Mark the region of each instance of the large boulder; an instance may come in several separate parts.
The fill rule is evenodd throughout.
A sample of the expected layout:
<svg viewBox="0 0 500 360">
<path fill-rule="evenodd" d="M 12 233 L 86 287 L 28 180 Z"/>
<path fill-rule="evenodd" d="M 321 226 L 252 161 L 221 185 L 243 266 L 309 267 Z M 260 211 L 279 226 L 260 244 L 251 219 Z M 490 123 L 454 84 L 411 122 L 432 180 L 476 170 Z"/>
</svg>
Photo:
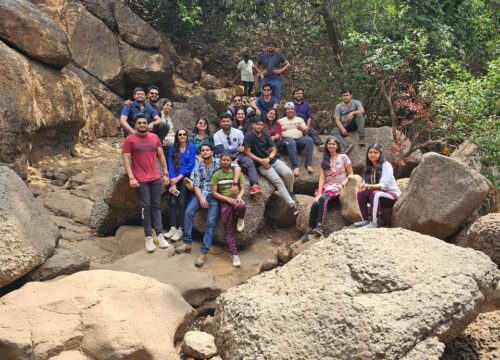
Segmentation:
<svg viewBox="0 0 500 360">
<path fill-rule="evenodd" d="M 341 205 L 341 213 L 343 218 L 353 223 L 361 220 L 361 217 L 357 200 L 357 188 L 362 181 L 361 176 L 357 175 L 349 175 L 347 182 L 344 188 L 340 191 L 339 198 Z"/>
<path fill-rule="evenodd" d="M 286 202 L 280 195 L 278 191 L 274 191 L 273 195 L 267 203 L 265 215 L 266 215 L 266 219 L 269 224 L 274 225 L 285 228 L 290 227 L 295 225 L 297 220 L 297 215 L 294 215 L 292 210 Z M 298 194 L 296 196 L 298 201 L 302 204 L 307 204 L 313 201 L 312 200 L 311 196 Z"/>
<path fill-rule="evenodd" d="M 214 109 L 207 101 L 204 97 L 200 96 L 193 96 L 188 99 L 186 103 L 186 107 L 194 113 L 196 119 L 201 118 L 206 119 L 212 126 L 218 126 L 218 119 L 217 114 Z"/>
<path fill-rule="evenodd" d="M 500 266 L 500 213 L 491 213 L 484 216 L 475 221 L 467 231 L 459 236 L 455 244 L 464 247 L 469 247 L 481 251 L 490 257 L 496 264 Z"/>
<path fill-rule="evenodd" d="M 461 162 L 473 169 L 479 172 L 482 172 L 483 167 L 479 159 L 480 158 L 479 149 L 477 145 L 468 140 L 459 145 L 457 149 L 453 151 L 453 152 L 450 156 L 451 158 Z"/>
<path fill-rule="evenodd" d="M 4 166 L 0 166 L 0 222 L 0 266 L 0 288 L 21 277 L 44 262 L 53 252 L 60 234 L 56 225 L 49 220 L 46 211 L 39 201 L 35 199 L 19 176 L 13 171 Z"/>
<path fill-rule="evenodd" d="M 194 82 L 200 80 L 202 73 L 202 69 L 203 65 L 201 61 L 197 58 L 191 58 L 188 57 L 181 59 L 179 63 L 176 68 L 176 73 L 180 75 L 184 79 L 189 82 Z"/>
<path fill-rule="evenodd" d="M 85 110 L 82 100 L 83 94 L 82 83 L 76 76 L 62 73 L 29 59 L 0 41 L 0 163 L 11 164 L 24 178 L 26 174 L 28 161 L 36 161 L 39 156 L 44 154 L 71 153 L 78 138 L 78 133 L 84 122 Z"/>
<path fill-rule="evenodd" d="M 72 251 L 61 248 L 56 248 L 52 256 L 39 267 L 35 269 L 26 276 L 26 280 L 31 281 L 46 281 L 62 275 L 70 275 L 77 272 L 88 270 L 90 263 L 90 258 L 78 251 Z"/>
<path fill-rule="evenodd" d="M 70 194 L 68 191 L 62 190 L 54 192 L 42 196 L 41 197 L 45 206 L 56 215 L 64 216 L 64 217 L 72 219 L 77 222 L 85 225 L 89 225 L 89 221 L 92 204 L 91 200 Z"/>
<path fill-rule="evenodd" d="M 131 11 L 131 10 L 124 2 L 116 1 L 113 4 L 114 16 L 116 20 L 119 32 L 122 38 L 129 44 L 135 47 L 148 50 L 158 50 L 161 45 L 161 39 L 159 33 L 137 15 Z"/>
<path fill-rule="evenodd" d="M 71 61 L 71 53 L 67 36 L 57 24 L 37 7 L 31 3 L 25 0 L 5 0 L 0 3 L 0 38 L 24 54 L 34 59 L 54 67 L 61 68 Z"/>
<path fill-rule="evenodd" d="M 170 113 L 175 130 L 181 129 L 181 128 L 186 130 L 190 133 L 193 129 L 196 121 L 196 116 L 194 112 L 188 108 L 187 103 L 174 102 L 174 107 L 171 113 Z"/>
<path fill-rule="evenodd" d="M 392 223 L 394 227 L 401 227 L 437 237 L 443 239 L 450 237 L 460 230 L 462 224 L 480 205 L 486 197 L 490 189 L 490 184 L 481 174 L 454 159 L 434 153 L 428 153 L 423 156 L 420 164 L 412 173 L 408 187 L 396 203 L 393 209 Z"/>
<path fill-rule="evenodd" d="M 106 359 L 179 359 L 173 343 L 181 340 L 189 322 L 193 319 L 195 312 L 170 285 L 163 284 L 153 279 L 134 274 L 104 270 L 80 272 L 52 282 L 32 282 L 19 289 L 3 297 L 0 306 L 0 359 L 47 359 L 65 352 L 73 351 L 79 354 L 71 359 L 85 358 Z"/>
<path fill-rule="evenodd" d="M 89 73 L 97 78 L 116 92 L 122 95 L 124 94 L 124 81 L 117 37 L 105 24 L 86 9 L 84 5 L 74 0 L 64 0 L 56 2 L 49 0 L 33 0 L 36 4 L 64 29 L 70 41 L 70 46 L 72 53 L 72 60 Z"/>
<path fill-rule="evenodd" d="M 224 88 L 221 89 L 215 89 L 206 91 L 204 96 L 212 107 L 213 107 L 218 114 L 225 112 L 229 107 L 232 101 L 232 97 L 236 94 L 232 89 Z"/>
<path fill-rule="evenodd" d="M 398 359 L 439 359 L 444 347 L 436 341 L 448 342 L 461 332 L 478 314 L 482 302 L 493 290 L 500 277 L 496 266 L 483 254 L 451 245 L 431 237 L 402 229 L 357 229 L 338 232 L 312 246 L 282 267 L 256 276 L 242 285 L 228 290 L 217 299 L 214 326 L 217 349 L 224 359 L 373 359 L 377 358 Z"/>
<path fill-rule="evenodd" d="M 117 26 L 115 18 L 113 13 L 113 9 L 112 5 L 115 0 L 79 0 L 85 6 L 87 10 L 100 19 L 113 31 L 117 30 Z"/>
</svg>

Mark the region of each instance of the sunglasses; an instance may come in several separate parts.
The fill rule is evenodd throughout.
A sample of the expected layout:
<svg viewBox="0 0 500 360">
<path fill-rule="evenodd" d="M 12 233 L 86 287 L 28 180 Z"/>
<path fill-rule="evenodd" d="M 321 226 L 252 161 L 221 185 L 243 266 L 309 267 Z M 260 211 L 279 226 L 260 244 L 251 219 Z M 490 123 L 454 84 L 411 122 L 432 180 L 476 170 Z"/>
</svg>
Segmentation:
<svg viewBox="0 0 500 360">
<path fill-rule="evenodd" d="M 263 89 L 263 91 L 271 91 L 271 89 L 270 88 L 267 88 Z"/>
<path fill-rule="evenodd" d="M 152 95 L 159 96 L 159 93 L 151 92 L 148 94 Z"/>
<path fill-rule="evenodd" d="M 227 137 L 227 141 L 229 146 L 233 145 L 232 144 L 231 140 L 230 139 L 228 135 Z"/>
<path fill-rule="evenodd" d="M 178 136 L 180 137 L 183 136 L 181 137 L 186 137 L 187 135 L 187 133 L 179 133 Z"/>
</svg>

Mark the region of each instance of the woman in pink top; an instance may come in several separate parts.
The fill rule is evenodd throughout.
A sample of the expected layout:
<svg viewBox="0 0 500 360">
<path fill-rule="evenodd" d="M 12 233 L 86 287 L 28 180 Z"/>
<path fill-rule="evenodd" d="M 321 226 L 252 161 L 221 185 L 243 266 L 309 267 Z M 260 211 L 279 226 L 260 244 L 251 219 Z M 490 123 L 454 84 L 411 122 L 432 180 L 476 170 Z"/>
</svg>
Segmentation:
<svg viewBox="0 0 500 360">
<path fill-rule="evenodd" d="M 339 141 L 335 137 L 331 136 L 327 140 L 321 164 L 319 182 L 315 198 L 310 211 L 309 220 L 309 230 L 302 236 L 301 240 L 305 242 L 309 240 L 309 235 L 314 234 L 323 235 L 322 224 L 326 221 L 327 207 L 329 200 L 339 195 L 340 191 L 347 182 L 347 177 L 353 173 L 351 162 L 346 154 L 340 154 L 341 148 Z"/>
</svg>

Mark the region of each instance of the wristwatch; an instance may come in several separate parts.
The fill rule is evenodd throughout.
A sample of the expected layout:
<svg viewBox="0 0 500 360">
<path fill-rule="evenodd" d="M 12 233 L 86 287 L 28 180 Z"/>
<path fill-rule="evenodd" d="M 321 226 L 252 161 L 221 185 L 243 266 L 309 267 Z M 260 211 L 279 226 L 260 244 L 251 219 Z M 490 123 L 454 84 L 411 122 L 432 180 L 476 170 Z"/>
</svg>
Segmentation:
<svg viewBox="0 0 500 360">
<path fill-rule="evenodd" d="M 232 184 L 232 185 L 236 185 L 234 186 L 238 185 L 238 182 L 237 181 L 233 181 Z"/>
</svg>

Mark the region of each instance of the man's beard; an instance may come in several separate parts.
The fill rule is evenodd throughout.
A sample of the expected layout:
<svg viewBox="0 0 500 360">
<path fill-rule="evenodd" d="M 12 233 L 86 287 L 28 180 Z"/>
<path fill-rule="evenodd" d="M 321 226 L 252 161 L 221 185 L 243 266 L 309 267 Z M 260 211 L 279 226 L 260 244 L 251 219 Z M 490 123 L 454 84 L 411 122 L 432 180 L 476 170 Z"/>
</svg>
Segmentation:
<svg viewBox="0 0 500 360">
<path fill-rule="evenodd" d="M 142 134 L 147 133 L 148 130 L 146 126 L 144 129 L 140 128 L 137 129 L 137 132 Z"/>
</svg>

